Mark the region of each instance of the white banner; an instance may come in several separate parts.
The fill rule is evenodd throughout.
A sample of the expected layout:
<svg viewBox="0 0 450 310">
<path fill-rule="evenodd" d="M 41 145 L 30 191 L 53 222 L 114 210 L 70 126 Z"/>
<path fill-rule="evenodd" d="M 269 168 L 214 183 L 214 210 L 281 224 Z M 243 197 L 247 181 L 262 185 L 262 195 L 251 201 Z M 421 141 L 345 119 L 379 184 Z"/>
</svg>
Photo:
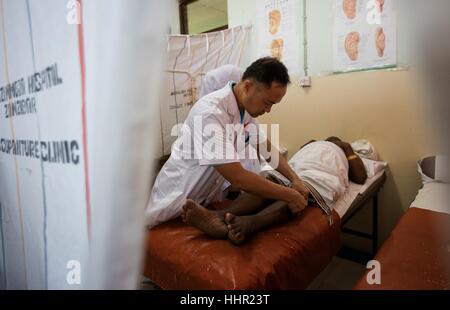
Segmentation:
<svg viewBox="0 0 450 310">
<path fill-rule="evenodd" d="M 160 71 L 164 68 L 162 63 L 164 22 L 167 10 L 159 1 L 139 1 L 127 2 L 116 0 L 77 1 L 45 0 L 0 0 L 0 102 L 1 106 L 0 127 L 1 279 L 1 287 L 10 289 L 132 288 L 136 286 L 142 248 L 143 226 L 142 217 L 149 193 L 153 153 L 151 143 L 155 142 L 153 123 L 158 122 L 157 101 Z"/>
<path fill-rule="evenodd" d="M 333 63 L 335 72 L 340 72 L 396 66 L 397 61 L 396 13 L 395 6 L 395 0 L 335 0 L 334 11 Z"/>
</svg>

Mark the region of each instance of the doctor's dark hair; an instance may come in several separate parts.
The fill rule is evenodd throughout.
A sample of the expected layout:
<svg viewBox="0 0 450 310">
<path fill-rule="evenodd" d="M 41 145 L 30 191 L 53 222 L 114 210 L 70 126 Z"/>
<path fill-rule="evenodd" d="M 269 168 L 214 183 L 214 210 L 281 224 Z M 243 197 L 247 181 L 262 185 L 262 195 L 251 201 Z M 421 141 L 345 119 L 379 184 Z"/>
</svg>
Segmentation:
<svg viewBox="0 0 450 310">
<path fill-rule="evenodd" d="M 268 87 L 271 87 L 273 80 L 285 86 L 291 83 L 288 71 L 284 64 L 275 58 L 269 57 L 265 57 L 257 60 L 250 65 L 243 74 L 242 81 L 247 79 L 256 81 L 263 84 Z"/>
</svg>

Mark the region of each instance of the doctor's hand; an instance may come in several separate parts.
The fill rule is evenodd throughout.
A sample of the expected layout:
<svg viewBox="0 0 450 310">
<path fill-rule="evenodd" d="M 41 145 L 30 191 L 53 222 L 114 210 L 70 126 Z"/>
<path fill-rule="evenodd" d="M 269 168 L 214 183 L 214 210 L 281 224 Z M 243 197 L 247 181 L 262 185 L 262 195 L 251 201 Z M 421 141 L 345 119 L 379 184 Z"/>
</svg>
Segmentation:
<svg viewBox="0 0 450 310">
<path fill-rule="evenodd" d="M 288 202 L 288 206 L 290 210 L 293 215 L 297 215 L 303 211 L 303 210 L 307 205 L 307 201 L 302 194 L 295 190 L 292 190 L 292 194 L 290 198 L 287 202 Z"/>
<path fill-rule="evenodd" d="M 309 195 L 309 191 L 301 180 L 302 179 L 295 179 L 291 184 L 291 188 L 292 188 L 301 194 L 305 199 L 306 200 L 308 200 Z"/>
</svg>

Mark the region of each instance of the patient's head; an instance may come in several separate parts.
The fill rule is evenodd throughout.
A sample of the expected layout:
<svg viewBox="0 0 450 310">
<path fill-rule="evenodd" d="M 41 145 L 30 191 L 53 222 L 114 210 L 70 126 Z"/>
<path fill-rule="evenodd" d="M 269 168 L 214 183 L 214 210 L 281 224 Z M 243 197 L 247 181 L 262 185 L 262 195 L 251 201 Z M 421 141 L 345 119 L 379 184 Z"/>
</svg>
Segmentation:
<svg viewBox="0 0 450 310">
<path fill-rule="evenodd" d="M 235 93 L 239 103 L 244 106 L 245 110 L 253 117 L 257 117 L 270 112 L 273 105 L 279 103 L 286 93 L 288 84 L 290 84 L 290 78 L 287 69 L 284 64 L 275 58 L 271 57 L 266 57 L 257 60 L 248 67 L 244 73 L 241 83 L 238 86 L 238 94 Z"/>
<path fill-rule="evenodd" d="M 339 138 L 335 136 L 332 136 L 328 138 L 325 140 L 331 142 L 335 142 L 337 141 L 341 142 L 343 141 Z"/>
<path fill-rule="evenodd" d="M 342 144 L 347 142 L 344 142 L 339 138 L 335 136 L 330 136 L 332 137 L 328 137 L 325 141 L 330 142 L 336 144 Z M 312 143 L 317 142 L 317 140 L 313 140 L 315 139 L 309 141 L 303 145 L 302 145 L 300 149 L 301 149 L 307 145 L 311 144 Z"/>
<path fill-rule="evenodd" d="M 346 142 L 335 136 L 332 136 L 324 140 L 330 142 L 340 147 L 345 153 L 346 149 L 347 151 L 351 149 L 351 145 L 347 142 Z"/>
</svg>

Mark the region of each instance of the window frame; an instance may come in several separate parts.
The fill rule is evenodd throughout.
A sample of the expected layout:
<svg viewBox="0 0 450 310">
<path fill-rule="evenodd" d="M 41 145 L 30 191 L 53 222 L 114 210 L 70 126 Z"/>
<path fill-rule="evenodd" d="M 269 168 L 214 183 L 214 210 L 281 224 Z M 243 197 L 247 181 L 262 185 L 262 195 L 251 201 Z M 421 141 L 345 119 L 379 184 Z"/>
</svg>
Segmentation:
<svg viewBox="0 0 450 310">
<path fill-rule="evenodd" d="M 199 0 L 179 0 L 179 11 L 180 29 L 180 33 L 183 34 L 188 35 L 189 33 L 189 28 L 187 11 L 187 7 L 188 5 L 198 1 Z M 201 33 L 207 33 L 224 30 L 228 29 L 228 22 L 226 25 L 213 29 L 208 30 Z"/>
</svg>

